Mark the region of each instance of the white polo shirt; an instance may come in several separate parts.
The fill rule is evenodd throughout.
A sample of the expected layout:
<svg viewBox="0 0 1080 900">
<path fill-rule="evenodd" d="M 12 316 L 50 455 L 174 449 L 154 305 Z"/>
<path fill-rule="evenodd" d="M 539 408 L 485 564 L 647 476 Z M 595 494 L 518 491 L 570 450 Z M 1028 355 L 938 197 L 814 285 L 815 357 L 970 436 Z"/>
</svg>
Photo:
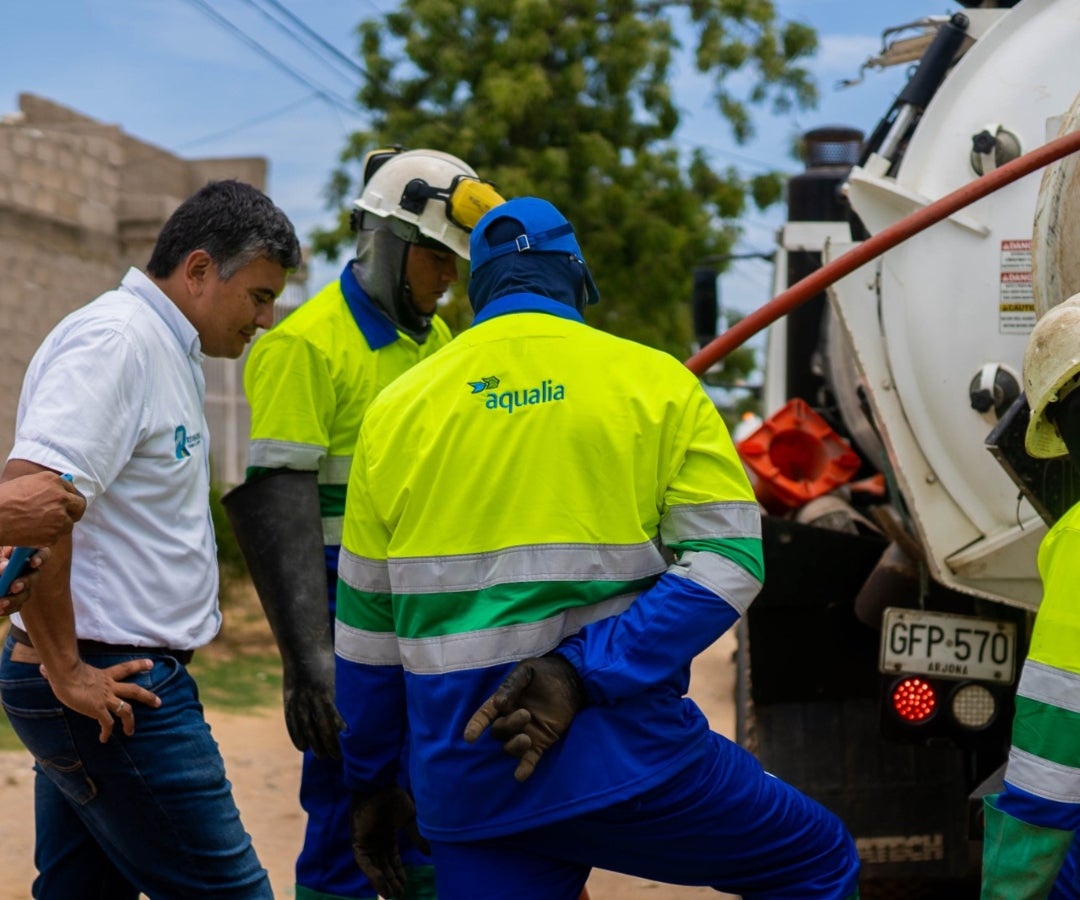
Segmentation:
<svg viewBox="0 0 1080 900">
<path fill-rule="evenodd" d="M 220 628 L 215 537 L 209 507 L 209 439 L 203 406 L 205 387 L 199 338 L 194 327 L 168 297 L 143 273 L 132 267 L 118 287 L 64 318 L 45 339 L 28 366 L 20 398 L 14 446 L 9 456 L 70 473 L 89 504 L 83 518 L 74 528 L 71 587 L 78 637 L 111 643 L 193 649 L 208 643 Z"/>
</svg>

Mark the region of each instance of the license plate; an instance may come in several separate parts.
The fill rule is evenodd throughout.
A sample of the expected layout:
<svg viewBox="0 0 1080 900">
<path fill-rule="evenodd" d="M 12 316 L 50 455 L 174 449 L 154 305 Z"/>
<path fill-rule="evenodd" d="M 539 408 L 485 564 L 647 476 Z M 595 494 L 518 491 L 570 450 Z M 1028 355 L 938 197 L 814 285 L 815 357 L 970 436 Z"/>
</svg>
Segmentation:
<svg viewBox="0 0 1080 900">
<path fill-rule="evenodd" d="M 880 671 L 887 674 L 898 673 L 925 674 L 940 678 L 985 680 L 1001 683 L 1011 683 L 1014 675 L 1016 651 L 1016 625 L 1012 622 L 910 609 L 885 608 L 881 637 Z"/>
</svg>

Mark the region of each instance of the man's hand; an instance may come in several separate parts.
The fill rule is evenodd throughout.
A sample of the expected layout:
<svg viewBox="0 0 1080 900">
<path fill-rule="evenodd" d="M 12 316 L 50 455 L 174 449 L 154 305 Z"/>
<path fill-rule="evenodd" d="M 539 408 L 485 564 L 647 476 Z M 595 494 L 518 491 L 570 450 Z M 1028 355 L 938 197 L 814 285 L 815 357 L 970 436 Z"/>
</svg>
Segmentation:
<svg viewBox="0 0 1080 900">
<path fill-rule="evenodd" d="M 466 727 L 464 737 L 467 742 L 474 743 L 489 726 L 492 736 L 503 742 L 504 752 L 520 760 L 513 776 L 521 783 L 530 777 L 543 754 L 568 730 L 575 715 L 586 704 L 586 693 L 580 675 L 565 657 L 553 654 L 542 657 L 522 660 L 512 669 L 494 694 L 476 710 Z"/>
<path fill-rule="evenodd" d="M 405 897 L 406 874 L 400 851 L 397 834 L 400 829 L 406 829 L 414 844 L 425 853 L 430 853 L 430 848 L 417 829 L 415 807 L 409 794 L 399 786 L 395 785 L 369 794 L 354 794 L 352 799 L 351 822 L 353 856 L 359 867 L 369 879 L 380 896 L 393 899 Z"/>
<path fill-rule="evenodd" d="M 50 553 L 49 548 L 40 548 L 27 560 L 31 571 L 20 576 L 12 582 L 8 594 L 0 599 L 0 616 L 8 616 L 19 611 L 22 607 L 32 596 L 32 589 L 37 580 L 37 570 L 48 560 Z M 8 560 L 14 547 L 5 547 L 2 552 L 4 560 Z M 1 573 L 9 562 L 6 562 L 4 567 L 0 568 Z"/>
<path fill-rule="evenodd" d="M 86 508 L 86 500 L 69 481 L 50 471 L 39 471 L 34 473 L 13 478 L 0 484 L 0 540 L 5 544 L 35 547 L 52 544 L 59 538 L 71 532 L 75 523 L 81 518 Z"/>
<path fill-rule="evenodd" d="M 34 646 L 16 644 L 11 655 L 21 654 L 20 662 L 39 664 L 42 676 L 48 680 L 57 699 L 72 710 L 97 720 L 101 727 L 99 738 L 104 744 L 111 738 L 117 716 L 127 736 L 135 732 L 132 703 L 137 702 L 157 708 L 161 700 L 148 689 L 123 680 L 153 667 L 151 659 L 133 660 L 102 669 L 91 666 L 79 657 L 69 581 L 72 556 L 72 527 L 86 509 L 85 500 L 65 478 L 28 460 L 12 458 L 5 464 L 0 485 L 0 541 L 23 546 L 53 545 L 51 562 L 35 576 L 34 600 L 22 609 L 23 624 Z M 15 512 L 26 520 L 10 526 L 10 516 Z"/>
<path fill-rule="evenodd" d="M 161 707 L 161 700 L 156 694 L 136 684 L 122 680 L 154 667 L 151 659 L 139 659 L 117 664 L 104 669 L 98 669 L 81 660 L 64 679 L 55 678 L 41 665 L 41 674 L 48 679 L 55 695 L 66 706 L 99 722 L 101 726 L 99 740 L 104 744 L 111 738 L 116 716 L 120 719 L 125 734 L 131 736 L 135 731 L 133 701 L 155 708 Z"/>
<path fill-rule="evenodd" d="M 319 655 L 324 658 L 306 660 L 308 666 L 284 665 L 283 670 L 283 688 L 285 719 L 288 733 L 294 745 L 301 751 L 310 748 L 316 757 L 341 759 L 339 736 L 345 725 L 334 704 L 334 660 L 332 647 L 328 653 Z M 303 668 L 302 673 L 293 670 Z M 319 671 L 309 671 L 317 667 Z"/>
</svg>

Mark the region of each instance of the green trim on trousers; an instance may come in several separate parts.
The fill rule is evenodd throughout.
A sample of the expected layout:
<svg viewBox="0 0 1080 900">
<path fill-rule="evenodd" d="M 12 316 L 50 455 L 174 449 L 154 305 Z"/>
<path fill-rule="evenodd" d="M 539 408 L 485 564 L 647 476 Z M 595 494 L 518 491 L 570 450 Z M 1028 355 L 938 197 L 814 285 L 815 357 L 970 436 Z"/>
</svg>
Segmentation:
<svg viewBox="0 0 1080 900">
<path fill-rule="evenodd" d="M 1073 832 L 1034 825 L 1015 818 L 996 808 L 997 794 L 984 797 L 984 811 L 985 821 L 983 855 L 981 900 L 1039 900 L 1048 896 L 1074 837 Z"/>
<path fill-rule="evenodd" d="M 406 893 L 402 900 L 437 900 L 434 870 L 433 866 L 406 866 Z M 345 896 L 318 891 L 299 885 L 295 885 L 295 900 L 379 900 L 376 894 L 366 895 L 361 897 Z"/>
</svg>

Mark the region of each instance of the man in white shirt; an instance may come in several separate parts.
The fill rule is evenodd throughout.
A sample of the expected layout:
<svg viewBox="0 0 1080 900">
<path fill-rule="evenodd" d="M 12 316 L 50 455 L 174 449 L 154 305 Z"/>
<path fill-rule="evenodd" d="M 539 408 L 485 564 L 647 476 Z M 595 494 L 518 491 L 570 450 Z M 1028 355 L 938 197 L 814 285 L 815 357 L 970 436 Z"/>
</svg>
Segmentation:
<svg viewBox="0 0 1080 900">
<path fill-rule="evenodd" d="M 15 731 L 37 760 L 35 897 L 182 898 L 270 898 L 270 885 L 240 821 L 219 751 L 205 722 L 194 682 L 185 667 L 193 651 L 213 639 L 220 625 L 215 538 L 209 508 L 209 439 L 204 412 L 203 356 L 239 357 L 259 327 L 270 327 L 274 302 L 301 258 L 291 222 L 264 194 L 240 181 L 211 182 L 183 203 L 163 226 L 145 272 L 131 268 L 119 287 L 63 319 L 46 338 L 29 365 L 20 399 L 14 444 L 0 481 L 44 470 L 68 473 L 87 501 L 86 515 L 72 535 L 57 542 L 0 655 L 0 693 Z"/>
</svg>

